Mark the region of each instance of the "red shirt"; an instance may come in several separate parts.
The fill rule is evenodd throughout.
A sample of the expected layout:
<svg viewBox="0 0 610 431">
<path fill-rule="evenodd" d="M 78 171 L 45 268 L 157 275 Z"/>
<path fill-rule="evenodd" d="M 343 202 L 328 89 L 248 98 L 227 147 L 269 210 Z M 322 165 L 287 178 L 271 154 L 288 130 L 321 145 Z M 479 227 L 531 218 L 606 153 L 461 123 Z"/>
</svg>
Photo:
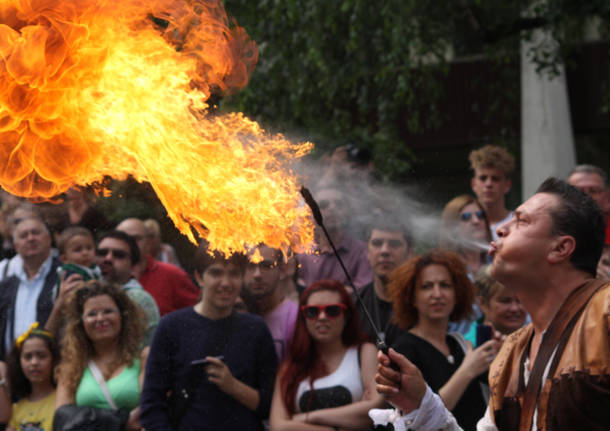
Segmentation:
<svg viewBox="0 0 610 431">
<path fill-rule="evenodd" d="M 161 316 L 176 310 L 194 305 L 197 301 L 199 297 L 200 291 L 193 283 L 185 271 L 174 265 L 169 264 L 154 260 L 151 256 L 147 256 L 147 265 L 145 269 L 138 280 L 145 290 L 149 292 L 156 302 Z"/>
</svg>

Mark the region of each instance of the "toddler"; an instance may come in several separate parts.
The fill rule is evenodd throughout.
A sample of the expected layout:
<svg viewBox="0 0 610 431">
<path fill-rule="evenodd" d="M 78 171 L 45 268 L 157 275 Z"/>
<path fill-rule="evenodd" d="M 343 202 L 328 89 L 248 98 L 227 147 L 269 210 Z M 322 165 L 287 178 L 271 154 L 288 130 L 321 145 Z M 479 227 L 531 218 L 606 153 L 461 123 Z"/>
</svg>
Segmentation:
<svg viewBox="0 0 610 431">
<path fill-rule="evenodd" d="M 57 298 L 60 283 L 63 279 L 67 279 L 70 275 L 75 273 L 80 275 L 84 281 L 101 278 L 101 272 L 99 268 L 95 263 L 95 243 L 92 233 L 86 228 L 78 226 L 73 226 L 65 229 L 59 236 L 57 245 L 60 253 L 60 257 L 63 264 L 58 268 L 58 282 L 54 292 L 54 298 Z"/>
</svg>

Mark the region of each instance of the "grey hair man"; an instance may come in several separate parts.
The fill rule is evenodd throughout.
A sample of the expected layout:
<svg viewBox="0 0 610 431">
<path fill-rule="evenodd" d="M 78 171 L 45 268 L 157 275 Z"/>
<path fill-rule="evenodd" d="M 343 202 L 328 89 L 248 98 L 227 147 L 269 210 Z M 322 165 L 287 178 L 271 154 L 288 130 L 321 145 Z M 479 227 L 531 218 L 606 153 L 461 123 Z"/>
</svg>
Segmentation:
<svg viewBox="0 0 610 431">
<path fill-rule="evenodd" d="M 12 258 L 3 260 L 0 264 L 0 334 L 3 338 L 0 344 L 0 357 L 4 357 L 17 337 L 28 329 L 31 323 L 37 321 L 44 326 L 53 309 L 52 291 L 57 282 L 57 268 L 59 264 L 59 260 L 51 255 L 51 236 L 49 230 L 40 218 L 33 216 L 27 216 L 15 222 L 13 233 L 13 243 L 17 254 Z"/>
</svg>

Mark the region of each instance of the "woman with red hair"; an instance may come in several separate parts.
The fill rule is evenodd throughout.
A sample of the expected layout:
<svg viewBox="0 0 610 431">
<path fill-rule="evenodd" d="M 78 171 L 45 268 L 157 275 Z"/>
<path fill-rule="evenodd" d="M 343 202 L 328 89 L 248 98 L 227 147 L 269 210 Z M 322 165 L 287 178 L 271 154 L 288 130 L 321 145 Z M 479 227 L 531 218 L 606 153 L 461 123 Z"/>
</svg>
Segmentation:
<svg viewBox="0 0 610 431">
<path fill-rule="evenodd" d="M 364 430 L 373 427 L 367 412 L 372 408 L 379 407 L 383 402 L 383 397 L 376 392 L 374 379 L 377 363 L 375 346 L 365 341 L 353 301 L 341 283 L 331 280 L 321 280 L 310 285 L 300 297 L 300 309 L 292 344 L 277 376 L 270 415 L 270 431 L 303 431 Z"/>
<path fill-rule="evenodd" d="M 476 349 L 458 333 L 448 333 L 449 322 L 464 319 L 471 313 L 474 296 L 474 287 L 468 277 L 462 260 L 455 252 L 435 250 L 410 260 L 399 267 L 391 274 L 388 288 L 393 299 L 395 318 L 401 328 L 407 330 L 398 337 L 392 348 L 406 357 L 418 367 L 430 388 L 438 394 L 464 430 L 475 430 L 477 419 L 483 416 L 487 403 L 483 389 L 478 382 L 486 383 L 486 372 L 499 347 L 495 340 L 490 340 Z"/>
</svg>

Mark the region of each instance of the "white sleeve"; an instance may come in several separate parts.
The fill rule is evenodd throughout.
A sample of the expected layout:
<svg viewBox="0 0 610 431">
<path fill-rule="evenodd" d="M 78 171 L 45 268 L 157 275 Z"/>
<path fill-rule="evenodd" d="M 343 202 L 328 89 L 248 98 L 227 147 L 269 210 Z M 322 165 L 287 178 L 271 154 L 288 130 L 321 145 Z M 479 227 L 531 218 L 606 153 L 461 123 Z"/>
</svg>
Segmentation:
<svg viewBox="0 0 610 431">
<path fill-rule="evenodd" d="M 478 421 L 477 426 L 477 431 L 498 431 L 498 429 L 492 420 L 490 414 L 489 406 L 485 409 L 485 413 L 483 417 Z"/>
<path fill-rule="evenodd" d="M 427 386 L 427 390 L 419 408 L 405 415 L 401 415 L 399 411 L 392 409 L 388 410 L 374 409 L 369 412 L 369 415 L 376 425 L 386 425 L 391 422 L 396 431 L 405 431 L 409 430 L 426 431 L 462 431 L 454 417 L 444 404 L 440 397 Z"/>
</svg>

